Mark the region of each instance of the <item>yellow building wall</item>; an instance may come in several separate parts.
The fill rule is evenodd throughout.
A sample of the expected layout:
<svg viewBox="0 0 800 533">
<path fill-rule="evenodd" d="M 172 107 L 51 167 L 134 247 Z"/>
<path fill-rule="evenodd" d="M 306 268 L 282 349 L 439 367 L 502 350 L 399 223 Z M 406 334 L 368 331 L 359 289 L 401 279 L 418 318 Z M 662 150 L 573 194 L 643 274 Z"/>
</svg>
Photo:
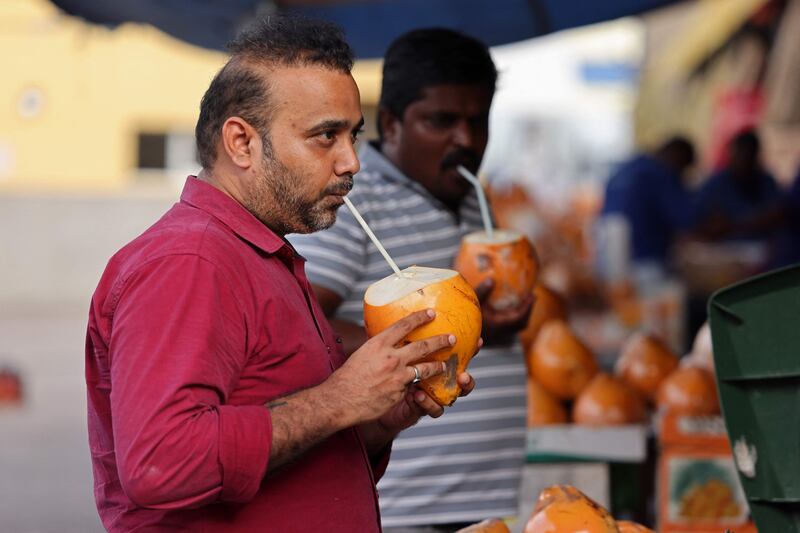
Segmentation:
<svg viewBox="0 0 800 533">
<path fill-rule="evenodd" d="M 0 190 L 112 190 L 124 188 L 137 181 L 137 132 L 193 132 L 201 98 L 212 77 L 225 61 L 224 53 L 201 49 L 176 40 L 151 27 L 128 24 L 111 31 L 62 14 L 46 0 L 3 0 L 0 4 L 0 172 Z M 379 62 L 356 66 L 354 74 L 362 89 L 362 98 L 367 105 L 374 104 L 380 86 Z"/>
</svg>

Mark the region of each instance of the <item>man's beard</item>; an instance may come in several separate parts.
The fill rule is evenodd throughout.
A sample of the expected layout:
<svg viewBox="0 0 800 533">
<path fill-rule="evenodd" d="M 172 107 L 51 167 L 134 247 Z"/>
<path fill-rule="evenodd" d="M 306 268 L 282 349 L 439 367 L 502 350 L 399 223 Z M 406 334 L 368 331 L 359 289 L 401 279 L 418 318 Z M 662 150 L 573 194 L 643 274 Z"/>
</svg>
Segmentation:
<svg viewBox="0 0 800 533">
<path fill-rule="evenodd" d="M 310 233 L 326 229 L 335 223 L 338 206 L 334 208 L 323 205 L 328 196 L 333 194 L 344 195 L 353 187 L 353 176 L 346 176 L 343 181 L 325 188 L 316 199 L 310 200 L 302 196 L 303 185 L 309 181 L 303 174 L 293 172 L 277 159 L 268 138 L 263 141 L 263 160 L 261 178 L 255 181 L 250 188 L 246 207 L 253 215 L 279 235 L 294 233 Z"/>
</svg>

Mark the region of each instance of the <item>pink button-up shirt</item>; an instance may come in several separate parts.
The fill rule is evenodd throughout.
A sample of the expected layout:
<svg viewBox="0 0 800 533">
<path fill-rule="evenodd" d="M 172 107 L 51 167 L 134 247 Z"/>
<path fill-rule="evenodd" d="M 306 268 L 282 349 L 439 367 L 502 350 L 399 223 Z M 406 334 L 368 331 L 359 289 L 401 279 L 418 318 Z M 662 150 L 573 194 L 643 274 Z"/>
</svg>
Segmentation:
<svg viewBox="0 0 800 533">
<path fill-rule="evenodd" d="M 294 250 L 230 197 L 206 183 L 190 176 L 179 201 L 158 222 L 116 254 L 108 264 L 91 302 L 86 348 L 89 435 L 97 506 L 104 526 L 110 531 L 285 532 L 297 531 L 367 532 L 380 530 L 374 472 L 358 431 L 353 428 L 338 432 L 300 457 L 296 462 L 265 477 L 272 438 L 271 412 L 264 406 L 268 401 L 321 383 L 344 362 L 343 351 L 310 290 L 301 259 Z M 385 465 L 385 453 L 376 476 Z"/>
</svg>

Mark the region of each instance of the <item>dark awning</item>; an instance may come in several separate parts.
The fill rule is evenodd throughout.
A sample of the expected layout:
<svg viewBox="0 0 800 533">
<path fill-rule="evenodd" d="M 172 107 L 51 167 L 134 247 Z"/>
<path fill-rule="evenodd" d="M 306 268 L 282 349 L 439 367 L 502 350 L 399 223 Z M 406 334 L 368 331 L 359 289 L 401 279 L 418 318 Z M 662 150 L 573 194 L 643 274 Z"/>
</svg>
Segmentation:
<svg viewBox="0 0 800 533">
<path fill-rule="evenodd" d="M 298 11 L 312 17 L 325 19 L 336 23 L 345 29 L 348 39 L 359 58 L 381 57 L 389 44 L 395 37 L 413 28 L 437 26 L 453 28 L 474 36 L 493 46 L 523 40 L 561 30 L 632 15 L 675 2 L 677 0 L 355 0 L 336 2 L 328 0 L 286 0 L 274 2 L 256 0 L 51 0 L 67 13 L 81 17 L 90 22 L 113 26 L 126 22 L 149 23 L 178 38 L 202 47 L 222 50 L 241 25 L 258 14 L 282 10 Z"/>
</svg>

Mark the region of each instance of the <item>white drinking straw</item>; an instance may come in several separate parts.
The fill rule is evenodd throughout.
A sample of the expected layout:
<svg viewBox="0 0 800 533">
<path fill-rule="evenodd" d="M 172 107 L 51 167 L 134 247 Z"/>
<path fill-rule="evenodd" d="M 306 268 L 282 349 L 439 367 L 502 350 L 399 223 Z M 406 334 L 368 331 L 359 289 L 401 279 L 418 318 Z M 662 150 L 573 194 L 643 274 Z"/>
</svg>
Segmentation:
<svg viewBox="0 0 800 533">
<path fill-rule="evenodd" d="M 457 168 L 457 171 L 475 187 L 478 197 L 481 214 L 487 235 L 490 240 L 493 238 L 493 229 L 489 211 L 488 205 L 482 185 L 477 177 L 476 177 L 460 164 Z"/>
<path fill-rule="evenodd" d="M 400 270 L 368 225 L 361 215 L 349 199 L 346 196 L 342 198 L 347 206 L 364 230 L 383 256 L 390 266 L 398 276 L 403 277 L 403 275 Z"/>
</svg>

